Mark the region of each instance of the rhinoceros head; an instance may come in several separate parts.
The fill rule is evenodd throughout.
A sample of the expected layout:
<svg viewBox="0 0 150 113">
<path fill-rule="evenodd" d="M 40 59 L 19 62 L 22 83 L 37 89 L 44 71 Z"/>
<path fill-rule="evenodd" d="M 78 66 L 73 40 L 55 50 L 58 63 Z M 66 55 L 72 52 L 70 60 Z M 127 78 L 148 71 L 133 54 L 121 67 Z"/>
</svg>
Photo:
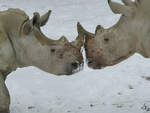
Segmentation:
<svg viewBox="0 0 150 113">
<path fill-rule="evenodd" d="M 24 48 L 23 52 L 21 56 L 23 56 L 21 60 L 21 63 L 22 61 L 24 65 L 32 65 L 37 67 L 47 72 L 52 73 L 58 75 L 70 75 L 78 71 L 82 68 L 83 60 L 81 49 L 82 44 L 83 46 L 83 41 L 82 37 L 78 36 L 73 42 L 69 42 L 66 38 L 67 37 L 63 36 L 58 40 L 53 40 L 49 38 L 46 37 L 41 31 L 40 27 L 46 24 L 50 14 L 50 11 L 44 15 L 40 17 L 39 13 L 34 13 L 34 15 L 32 19 L 25 22 L 22 29 L 21 35 L 21 39 L 20 43 L 22 47 L 23 48 Z"/>
<path fill-rule="evenodd" d="M 122 0 L 124 4 L 121 4 L 108 0 L 108 3 L 112 11 L 116 14 L 122 14 L 122 15 L 119 21 L 113 26 L 107 29 L 105 29 L 100 25 L 99 24 L 96 28 L 95 33 L 90 33 L 87 31 L 78 23 L 78 29 L 80 32 L 80 34 L 84 34 L 85 41 L 86 59 L 87 57 L 88 66 L 95 69 L 99 69 L 106 66 L 110 66 L 118 63 L 122 61 L 130 56 L 134 53 L 136 52 L 143 53 L 143 47 L 145 51 L 145 49 L 148 48 L 146 43 L 148 43 L 147 41 L 143 42 L 145 38 L 150 36 L 148 35 L 150 32 L 149 33 L 150 26 L 149 28 L 150 22 L 148 21 L 149 19 L 149 13 L 147 8 L 147 10 L 143 10 L 145 5 L 144 4 L 148 3 L 150 6 L 150 2 L 147 0 L 137 0 L 134 2 L 130 0 Z M 148 8 L 148 4 L 147 7 Z"/>
</svg>

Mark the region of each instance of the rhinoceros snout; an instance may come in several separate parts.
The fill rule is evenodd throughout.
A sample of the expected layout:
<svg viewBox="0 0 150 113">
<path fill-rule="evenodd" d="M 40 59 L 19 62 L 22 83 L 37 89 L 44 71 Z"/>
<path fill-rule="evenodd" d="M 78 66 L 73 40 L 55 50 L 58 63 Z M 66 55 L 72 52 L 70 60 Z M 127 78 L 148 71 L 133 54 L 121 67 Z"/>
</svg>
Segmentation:
<svg viewBox="0 0 150 113">
<path fill-rule="evenodd" d="M 87 63 L 90 68 L 97 69 L 102 69 L 104 67 L 101 63 L 97 62 L 90 58 L 91 59 L 88 59 Z"/>
</svg>

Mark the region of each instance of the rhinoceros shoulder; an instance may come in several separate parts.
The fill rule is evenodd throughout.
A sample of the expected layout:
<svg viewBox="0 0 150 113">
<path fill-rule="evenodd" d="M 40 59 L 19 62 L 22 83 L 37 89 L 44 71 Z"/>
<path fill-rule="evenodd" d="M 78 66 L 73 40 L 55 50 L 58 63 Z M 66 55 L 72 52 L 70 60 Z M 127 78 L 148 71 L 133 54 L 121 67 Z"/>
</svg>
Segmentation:
<svg viewBox="0 0 150 113">
<path fill-rule="evenodd" d="M 5 30 L 4 30 L 2 25 L 0 23 L 0 44 L 6 42 L 4 41 L 8 41 L 8 38 L 6 33 Z"/>
<path fill-rule="evenodd" d="M 2 32 L 2 35 L 6 35 L 4 34 L 3 33 L 11 34 L 10 36 L 14 35 L 12 36 L 16 37 L 17 37 L 17 36 L 19 33 L 22 26 L 25 21 L 29 20 L 29 17 L 28 16 L 23 10 L 10 8 L 10 9 L 4 11 L 0 11 L 0 34 L 2 30 L 3 34 Z M 1 33 L 0 36 L 1 38 Z"/>
</svg>

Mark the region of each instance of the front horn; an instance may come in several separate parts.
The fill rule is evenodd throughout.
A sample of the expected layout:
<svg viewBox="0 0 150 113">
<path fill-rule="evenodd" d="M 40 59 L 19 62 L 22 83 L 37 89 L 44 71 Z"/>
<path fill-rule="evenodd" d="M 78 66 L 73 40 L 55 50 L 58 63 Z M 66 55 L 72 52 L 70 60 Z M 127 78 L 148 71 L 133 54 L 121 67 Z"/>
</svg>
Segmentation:
<svg viewBox="0 0 150 113">
<path fill-rule="evenodd" d="M 90 37 L 95 37 L 95 34 L 89 32 L 85 30 L 79 22 L 78 21 L 77 26 L 78 35 L 80 35 L 87 39 L 92 38 Z"/>
<path fill-rule="evenodd" d="M 77 29 L 78 35 L 76 38 L 76 40 L 71 42 L 72 45 L 80 49 L 81 49 L 81 48 L 84 44 L 84 35 L 85 37 L 83 30 L 82 32 L 82 27 L 78 21 L 77 25 Z"/>
</svg>

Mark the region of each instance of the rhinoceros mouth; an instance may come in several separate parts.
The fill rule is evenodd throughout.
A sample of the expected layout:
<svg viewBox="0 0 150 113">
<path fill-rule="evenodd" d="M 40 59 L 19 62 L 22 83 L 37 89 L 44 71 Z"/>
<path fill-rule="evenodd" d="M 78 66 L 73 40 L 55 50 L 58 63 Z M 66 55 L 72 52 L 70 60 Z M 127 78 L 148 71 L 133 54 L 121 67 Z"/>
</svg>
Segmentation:
<svg viewBox="0 0 150 113">
<path fill-rule="evenodd" d="M 79 64 L 79 65 L 77 69 L 73 69 L 71 74 L 74 74 L 81 71 L 82 69 L 83 71 L 83 67 L 84 63 L 83 63 Z"/>
<path fill-rule="evenodd" d="M 87 61 L 88 67 L 95 69 L 102 69 L 106 66 L 105 65 L 90 58 L 88 58 Z"/>
<path fill-rule="evenodd" d="M 81 63 L 81 65 L 80 63 L 76 69 L 69 69 L 64 73 L 62 74 L 65 75 L 69 76 L 79 72 L 83 70 L 84 64 L 85 63 Z M 59 74 L 59 75 L 63 75 L 61 74 L 63 73 Z"/>
</svg>

